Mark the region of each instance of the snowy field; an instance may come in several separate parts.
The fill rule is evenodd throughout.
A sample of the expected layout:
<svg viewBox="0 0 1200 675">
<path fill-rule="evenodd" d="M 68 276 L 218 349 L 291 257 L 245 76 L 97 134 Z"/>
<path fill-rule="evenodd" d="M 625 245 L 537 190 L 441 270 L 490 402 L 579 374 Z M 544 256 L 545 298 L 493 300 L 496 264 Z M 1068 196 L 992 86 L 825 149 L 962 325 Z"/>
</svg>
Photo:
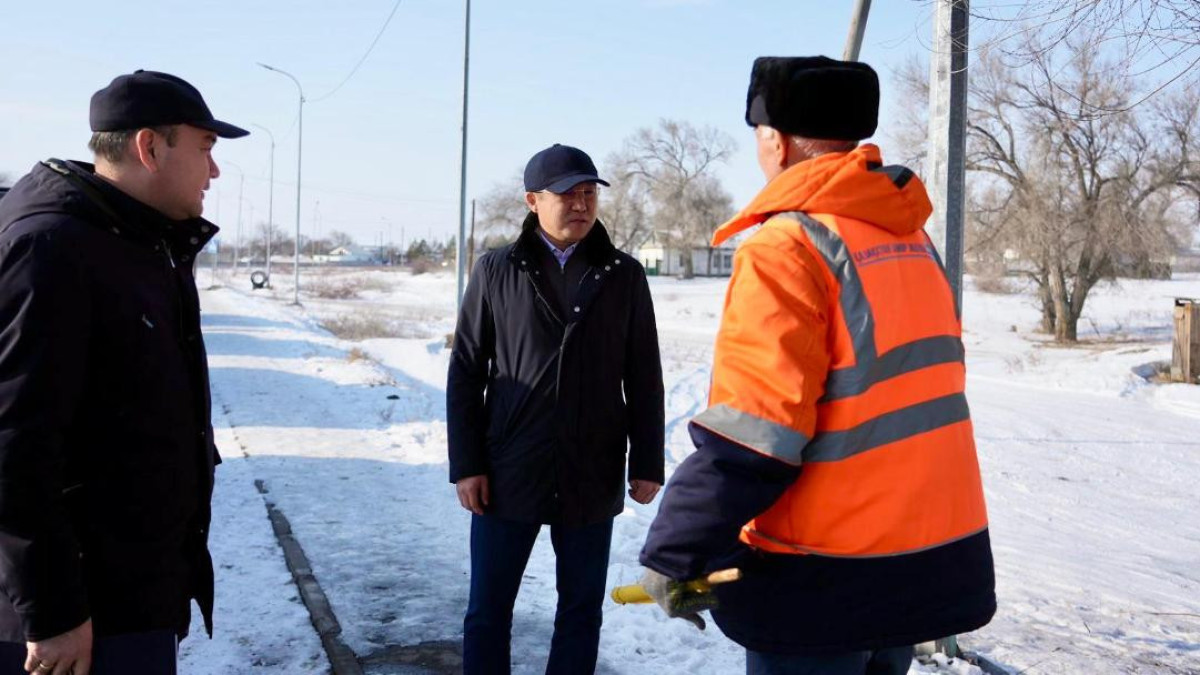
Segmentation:
<svg viewBox="0 0 1200 675">
<path fill-rule="evenodd" d="M 454 276 L 444 273 L 413 276 L 406 272 L 326 270 L 302 287 L 303 309 L 291 306 L 290 276 L 279 274 L 274 291 L 252 291 L 244 272 L 202 293 L 218 435 L 225 462 L 218 470 L 213 531 L 218 590 L 215 640 L 204 640 L 198 623 L 181 651 L 187 675 L 238 673 L 323 674 L 330 669 L 270 531 L 256 479 L 289 520 L 343 628 L 343 638 L 373 673 L 370 664 L 391 646 L 460 641 L 468 578 L 467 518 L 446 479 L 444 387 L 447 358 L 444 341 L 453 326 Z M 1200 673 L 1200 387 L 1151 383 L 1141 376 L 1170 358 L 1172 297 L 1200 297 L 1200 275 L 1165 281 L 1128 281 L 1095 289 L 1079 328 L 1082 345 L 1068 349 L 1054 346 L 1035 331 L 1038 311 L 1027 294 L 981 294 L 969 284 L 964 301 L 968 381 L 995 547 L 1000 608 L 992 624 L 959 640 L 1014 673 Z M 667 390 L 667 473 L 691 451 L 685 422 L 703 408 L 726 279 L 652 279 Z M 743 653 L 715 629 L 700 633 L 652 608 L 609 605 L 605 609 L 599 673 L 744 673 Z M 553 554 L 545 532 L 531 558 L 514 616 L 514 673 L 543 672 L 555 605 Z M 659 500 L 645 507 L 629 501 L 615 528 L 609 586 L 638 579 L 637 555 Z M 912 672 L 978 673 L 958 662 L 941 668 L 914 664 Z M 215 280 L 205 268 L 197 274 L 202 288 Z"/>
</svg>

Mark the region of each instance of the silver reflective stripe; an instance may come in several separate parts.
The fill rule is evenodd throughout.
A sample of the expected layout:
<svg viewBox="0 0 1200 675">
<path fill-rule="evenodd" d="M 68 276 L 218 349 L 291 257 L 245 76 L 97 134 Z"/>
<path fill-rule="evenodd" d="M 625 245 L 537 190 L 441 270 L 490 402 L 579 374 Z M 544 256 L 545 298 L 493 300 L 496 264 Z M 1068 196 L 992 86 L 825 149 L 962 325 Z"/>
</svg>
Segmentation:
<svg viewBox="0 0 1200 675">
<path fill-rule="evenodd" d="M 733 408 L 725 404 L 720 404 L 707 409 L 695 417 L 692 422 L 746 447 L 794 466 L 801 465 L 803 452 L 810 439 L 804 434 L 780 424 L 760 418 Z"/>
<path fill-rule="evenodd" d="M 876 417 L 848 430 L 818 433 L 813 440 L 803 451 L 803 462 L 830 462 L 842 460 L 862 452 L 969 419 L 969 411 L 965 395 L 960 393 L 942 397 L 907 407 Z"/>
<path fill-rule="evenodd" d="M 930 366 L 963 361 L 963 346 L 957 336 L 936 336 L 901 345 L 880 356 L 875 341 L 875 321 L 858 270 L 843 240 L 828 227 L 802 212 L 785 212 L 775 216 L 796 220 L 822 257 L 840 286 L 839 302 L 855 353 L 856 367 L 830 371 L 821 401 L 825 402 L 860 395 L 869 390 L 874 384 Z"/>
<path fill-rule="evenodd" d="M 942 272 L 949 286 L 953 287 L 946 269 L 938 250 L 937 246 L 933 244 L 932 240 L 926 232 L 923 232 L 928 243 L 929 249 L 933 256 L 939 268 Z M 956 318 L 961 322 L 961 308 L 956 298 L 954 303 Z"/>
<path fill-rule="evenodd" d="M 892 378 L 932 366 L 963 361 L 964 351 L 960 339 L 953 336 L 936 336 L 901 345 L 874 359 L 861 359 L 855 367 L 830 371 L 827 377 L 822 403 L 863 394 L 875 384 Z"/>
<path fill-rule="evenodd" d="M 842 238 L 820 222 L 801 212 L 790 212 L 778 215 L 797 220 L 822 257 L 840 286 L 839 304 L 859 363 L 870 360 L 876 357 L 875 324 L 868 300 L 856 267 Z"/>
</svg>

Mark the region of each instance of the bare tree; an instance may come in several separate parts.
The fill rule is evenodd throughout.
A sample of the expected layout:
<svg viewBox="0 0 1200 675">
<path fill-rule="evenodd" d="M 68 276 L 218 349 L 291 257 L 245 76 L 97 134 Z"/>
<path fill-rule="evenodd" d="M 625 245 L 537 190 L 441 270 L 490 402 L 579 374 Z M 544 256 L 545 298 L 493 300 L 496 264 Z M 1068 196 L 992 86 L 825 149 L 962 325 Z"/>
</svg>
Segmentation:
<svg viewBox="0 0 1200 675">
<path fill-rule="evenodd" d="M 353 246 L 355 242 L 352 236 L 344 232 L 335 230 L 330 232 L 326 238 L 330 249 Z"/>
<path fill-rule="evenodd" d="M 650 219 L 655 233 L 667 244 L 684 252 L 684 276 L 690 278 L 694 274 L 691 250 L 706 242 L 713 229 L 733 213 L 732 199 L 714 175 L 718 164 L 727 162 L 737 147 L 735 141 L 725 133 L 712 127 L 696 128 L 688 122 L 662 119 L 656 127 L 641 128 L 626 140 L 623 152 L 629 177 L 644 182 L 649 198 Z"/>
<path fill-rule="evenodd" d="M 1065 48 L 1079 35 L 1086 34 L 1111 57 L 1100 72 L 1107 78 L 1119 79 L 1129 77 L 1146 84 L 1137 96 L 1126 97 L 1119 101 L 1077 100 L 1088 113 L 1124 111 L 1145 102 L 1180 81 L 1195 80 L 1196 67 L 1200 62 L 1200 3 L 1192 0 L 1037 0 L 973 0 L 969 5 L 973 25 L 987 27 L 992 34 L 986 42 L 1011 67 L 1023 67 L 1044 61 L 1053 53 Z M 1052 81 L 1044 84 L 1064 96 L 1071 96 L 1071 90 Z"/>
<path fill-rule="evenodd" d="M 880 120 L 886 125 L 887 133 L 899 153 L 898 162 L 923 176 L 929 143 L 928 102 L 930 97 L 928 64 L 913 53 L 891 74 L 898 101 L 890 115 Z"/>
<path fill-rule="evenodd" d="M 640 173 L 635 159 L 626 151 L 611 154 L 606 158 L 601 175 L 612 185 L 602 192 L 599 208 L 599 217 L 617 248 L 631 253 L 649 237 L 650 185 Z"/>
<path fill-rule="evenodd" d="M 984 50 L 976 61 L 970 97 L 967 169 L 974 173 L 968 250 L 976 253 L 1014 251 L 1020 254 L 1025 272 L 1038 286 L 1044 326 L 1062 343 L 1077 340 L 1077 326 L 1090 290 L 1101 280 L 1163 262 L 1179 241 L 1178 204 L 1200 185 L 1196 161 L 1198 96 L 1189 88 L 1142 110 L 1129 105 L 1138 90 L 1131 77 L 1113 78 L 1113 71 L 1099 56 L 1099 37 L 1085 36 L 1068 41 L 1065 64 L 1056 64 L 1050 52 L 1042 52 L 1029 66 L 1015 71 Z"/>
<path fill-rule="evenodd" d="M 268 227 L 270 227 L 270 239 L 273 258 L 281 254 L 281 243 L 288 238 L 287 232 L 278 225 L 269 225 L 265 222 L 260 222 L 254 226 L 254 233 L 247 245 L 248 254 L 255 260 L 265 260 L 267 251 Z"/>
<path fill-rule="evenodd" d="M 491 235 L 510 233 L 510 240 L 519 232 L 522 223 L 528 212 L 524 199 L 523 169 L 519 169 L 502 181 L 495 183 L 489 191 L 477 200 L 477 215 L 475 229 L 476 237 L 486 239 Z"/>
</svg>

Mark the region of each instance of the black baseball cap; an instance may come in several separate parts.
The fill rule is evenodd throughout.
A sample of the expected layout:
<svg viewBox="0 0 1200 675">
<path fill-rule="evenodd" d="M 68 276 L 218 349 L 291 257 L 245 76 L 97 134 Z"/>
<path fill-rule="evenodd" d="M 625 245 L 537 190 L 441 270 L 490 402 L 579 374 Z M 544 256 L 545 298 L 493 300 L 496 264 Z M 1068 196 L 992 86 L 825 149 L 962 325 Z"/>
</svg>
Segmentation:
<svg viewBox="0 0 1200 675">
<path fill-rule="evenodd" d="M 594 182 L 609 187 L 609 183 L 599 178 L 594 163 L 586 153 L 576 148 L 557 143 L 535 154 L 528 162 L 524 171 L 524 185 L 527 192 L 547 191 L 560 194 L 568 191 L 579 183 Z"/>
<path fill-rule="evenodd" d="M 247 136 L 249 131 L 215 119 L 197 89 L 181 78 L 165 73 L 138 69 L 135 73 L 117 76 L 108 86 L 96 92 L 91 99 L 89 121 L 92 132 L 131 130 L 163 125 L 186 124 L 210 131 L 223 138 L 237 138 Z"/>
</svg>

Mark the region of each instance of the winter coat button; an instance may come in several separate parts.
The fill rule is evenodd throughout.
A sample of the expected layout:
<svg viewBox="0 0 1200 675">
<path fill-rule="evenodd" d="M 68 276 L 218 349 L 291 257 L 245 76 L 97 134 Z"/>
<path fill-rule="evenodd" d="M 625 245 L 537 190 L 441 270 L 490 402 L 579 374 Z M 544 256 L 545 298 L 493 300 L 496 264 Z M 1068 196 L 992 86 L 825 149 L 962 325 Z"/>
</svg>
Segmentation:
<svg viewBox="0 0 1200 675">
<path fill-rule="evenodd" d="M 574 312 L 579 313 L 581 310 L 582 309 L 578 306 L 575 306 L 574 308 Z"/>
<path fill-rule="evenodd" d="M 195 237 L 191 237 L 189 240 L 190 243 L 194 245 L 199 244 L 199 238 Z"/>
<path fill-rule="evenodd" d="M 611 266 L 606 265 L 605 267 L 605 271 L 611 271 Z"/>
<path fill-rule="evenodd" d="M 180 258 L 182 262 L 187 262 L 190 260 L 190 256 L 185 254 L 185 255 L 180 256 L 182 257 Z"/>
<path fill-rule="evenodd" d="M 206 226 L 201 226 L 201 232 L 206 234 L 210 232 L 211 228 L 210 227 L 205 225 Z"/>
<path fill-rule="evenodd" d="M 593 277 L 597 280 L 599 280 L 601 275 L 597 274 Z"/>
</svg>

